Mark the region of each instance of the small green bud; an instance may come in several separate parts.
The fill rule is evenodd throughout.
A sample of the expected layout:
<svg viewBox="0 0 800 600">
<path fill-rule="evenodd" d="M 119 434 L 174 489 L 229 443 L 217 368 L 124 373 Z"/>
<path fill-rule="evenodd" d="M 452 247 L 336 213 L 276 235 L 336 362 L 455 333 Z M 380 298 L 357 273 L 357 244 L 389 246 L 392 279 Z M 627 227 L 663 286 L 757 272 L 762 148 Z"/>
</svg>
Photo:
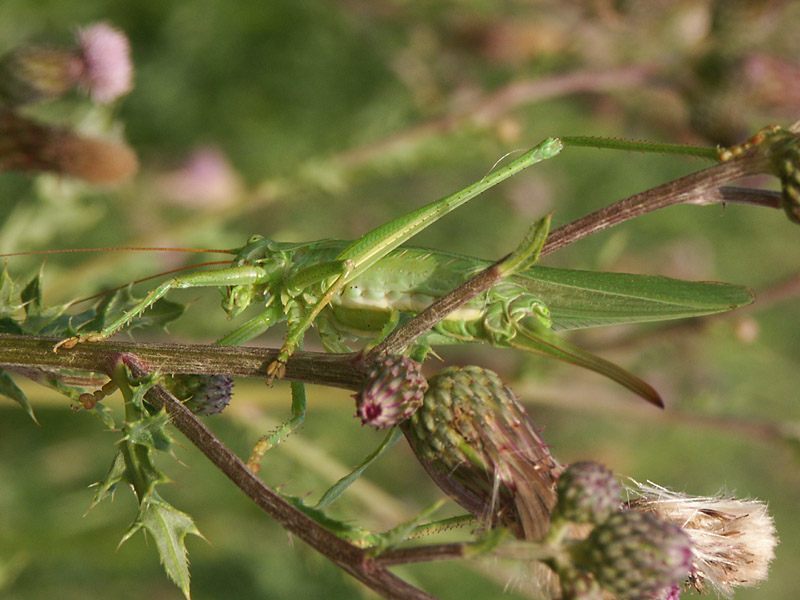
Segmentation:
<svg viewBox="0 0 800 600">
<path fill-rule="evenodd" d="M 555 501 L 553 472 L 557 466 L 524 408 L 496 373 L 479 367 L 448 367 L 432 378 L 422 406 L 402 428 L 417 457 L 440 488 L 466 509 L 492 526 L 500 523 L 510 529 L 518 538 L 539 540 L 548 530 L 550 512 Z"/>
<path fill-rule="evenodd" d="M 666 596 L 672 588 L 687 579 L 692 568 L 693 554 L 692 545 L 688 536 L 679 526 L 660 519 L 651 514 L 628 510 L 613 513 L 604 523 L 594 528 L 590 536 L 570 549 L 575 568 L 579 571 L 591 573 L 604 590 L 614 594 L 621 600 L 640 600 L 661 595 Z"/>
<path fill-rule="evenodd" d="M 357 414 L 362 423 L 379 429 L 383 429 L 395 426 L 408 419 L 422 405 L 424 392 L 428 389 L 428 384 L 421 371 L 420 363 L 404 356 L 396 355 L 380 358 L 369 370 L 363 388 L 355 395 Z"/>
<path fill-rule="evenodd" d="M 621 486 L 610 470 L 598 463 L 587 461 L 571 464 L 560 476 L 557 483 L 557 491 L 558 499 L 555 512 L 560 518 L 577 523 L 589 523 L 598 524 L 603 522 L 615 511 L 619 509 L 620 503 Z"/>
</svg>

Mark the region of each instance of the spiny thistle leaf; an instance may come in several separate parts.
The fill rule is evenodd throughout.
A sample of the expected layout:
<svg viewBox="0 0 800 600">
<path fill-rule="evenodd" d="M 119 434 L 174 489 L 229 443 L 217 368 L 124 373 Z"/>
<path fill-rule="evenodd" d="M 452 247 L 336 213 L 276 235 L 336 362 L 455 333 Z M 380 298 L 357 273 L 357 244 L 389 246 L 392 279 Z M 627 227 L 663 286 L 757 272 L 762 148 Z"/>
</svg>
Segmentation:
<svg viewBox="0 0 800 600">
<path fill-rule="evenodd" d="M 38 424 L 37 420 L 27 397 L 21 389 L 16 385 L 7 372 L 0 370 L 0 396 L 5 396 L 18 403 L 27 413 L 34 422 Z"/>
<path fill-rule="evenodd" d="M 123 428 L 124 435 L 122 439 L 127 442 L 144 447 L 161 451 L 169 451 L 172 444 L 172 437 L 167 433 L 166 428 L 170 421 L 169 415 L 163 407 L 158 413 L 151 415 L 147 415 L 135 421 L 125 424 Z"/>
<path fill-rule="evenodd" d="M 110 468 L 103 480 L 93 484 L 98 488 L 93 498 L 88 510 L 93 508 L 107 497 L 112 497 L 116 489 L 117 485 L 125 479 L 126 467 L 123 453 L 118 451 L 113 460 Z"/>
<path fill-rule="evenodd" d="M 42 297 L 42 284 L 41 286 L 42 273 L 40 268 L 39 273 L 25 286 L 20 295 L 21 300 L 24 306 L 25 313 L 29 317 L 37 317 L 41 315 L 43 306 Z"/>
<path fill-rule="evenodd" d="M 190 578 L 188 557 L 185 545 L 185 538 L 187 534 L 191 534 L 203 537 L 190 516 L 177 509 L 161 498 L 153 491 L 149 496 L 142 501 L 137 518 L 120 541 L 120 545 L 129 539 L 141 529 L 150 534 L 155 542 L 162 565 L 169 578 L 180 588 L 187 600 L 191 599 L 190 592 Z"/>
<path fill-rule="evenodd" d="M 9 317 L 21 307 L 17 302 L 18 297 L 15 283 L 8 272 L 7 265 L 4 264 L 2 272 L 0 272 L 0 317 Z"/>
<path fill-rule="evenodd" d="M 126 368 L 128 376 L 128 387 L 131 391 L 132 395 L 129 401 L 135 408 L 141 418 L 148 414 L 147 408 L 145 406 L 145 395 L 150 389 L 160 381 L 160 376 L 157 374 L 151 374 L 136 381 Z"/>
</svg>

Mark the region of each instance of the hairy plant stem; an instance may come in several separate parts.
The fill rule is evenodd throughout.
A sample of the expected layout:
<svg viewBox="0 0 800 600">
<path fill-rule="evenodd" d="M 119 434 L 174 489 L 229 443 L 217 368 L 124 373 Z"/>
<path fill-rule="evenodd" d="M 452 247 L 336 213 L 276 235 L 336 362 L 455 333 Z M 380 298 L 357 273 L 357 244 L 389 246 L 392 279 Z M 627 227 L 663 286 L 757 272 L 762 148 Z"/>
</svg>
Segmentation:
<svg viewBox="0 0 800 600">
<path fill-rule="evenodd" d="M 4 334 L 0 334 L 0 365 L 22 373 L 32 367 L 50 372 L 55 368 L 102 372 L 110 355 L 133 351 L 157 372 L 175 374 L 225 374 L 237 376 L 266 378 L 266 366 L 277 356 L 278 350 L 257 347 L 174 344 L 160 344 L 110 341 L 82 344 L 68 351 L 52 352 L 57 338 Z M 286 379 L 354 390 L 360 389 L 364 375 L 363 366 L 355 359 L 356 355 L 347 355 L 297 351 L 287 364 Z"/>
<path fill-rule="evenodd" d="M 680 204 L 710 205 L 731 202 L 737 202 L 777 208 L 774 195 L 759 191 L 743 192 L 741 188 L 730 188 L 724 191 L 719 188 L 723 184 L 742 177 L 762 173 L 767 169 L 766 159 L 756 157 L 754 152 L 749 152 L 740 157 L 685 176 L 613 203 L 553 231 L 542 249 L 541 255 L 545 256 L 588 236 L 657 210 Z"/>
</svg>

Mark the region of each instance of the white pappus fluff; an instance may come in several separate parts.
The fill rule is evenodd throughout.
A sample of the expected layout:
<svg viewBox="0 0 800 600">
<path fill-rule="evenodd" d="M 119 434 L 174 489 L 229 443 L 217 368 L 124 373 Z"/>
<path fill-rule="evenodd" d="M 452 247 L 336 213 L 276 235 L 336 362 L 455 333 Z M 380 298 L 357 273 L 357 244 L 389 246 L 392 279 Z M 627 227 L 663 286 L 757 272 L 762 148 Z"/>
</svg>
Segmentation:
<svg viewBox="0 0 800 600">
<path fill-rule="evenodd" d="M 657 516 L 680 525 L 690 537 L 693 544 L 694 562 L 689 582 L 698 591 L 704 591 L 708 584 L 718 592 L 727 596 L 732 595 L 734 588 L 755 586 L 767 578 L 769 565 L 775 554 L 775 547 L 778 541 L 773 520 L 764 502 L 749 499 L 743 500 L 721 495 L 710 497 L 695 497 L 672 491 L 651 482 L 643 483 L 632 480 L 632 486 L 628 488 L 630 498 L 626 504 L 638 511 L 654 512 Z"/>
</svg>

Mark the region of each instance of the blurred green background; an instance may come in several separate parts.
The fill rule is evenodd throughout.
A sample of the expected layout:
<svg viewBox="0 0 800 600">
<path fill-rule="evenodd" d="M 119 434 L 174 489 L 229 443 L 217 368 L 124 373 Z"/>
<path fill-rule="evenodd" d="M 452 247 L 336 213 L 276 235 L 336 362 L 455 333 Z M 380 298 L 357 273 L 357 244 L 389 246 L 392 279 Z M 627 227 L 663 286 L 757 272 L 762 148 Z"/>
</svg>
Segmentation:
<svg viewBox="0 0 800 600">
<path fill-rule="evenodd" d="M 253 232 L 284 241 L 353 236 L 480 177 L 506 152 L 528 147 L 550 135 L 603 135 L 711 145 L 739 142 L 767 123 L 789 124 L 800 116 L 800 4 L 791 2 L 460 1 L 428 2 L 349 0 L 248 2 L 182 1 L 4 0 L 0 5 L 0 53 L 28 40 L 66 42 L 78 27 L 105 19 L 129 34 L 136 70 L 136 88 L 108 114 L 75 97 L 33 111 L 35 115 L 91 131 L 120 131 L 139 155 L 142 171 L 125 187 L 99 190 L 61 179 L 0 173 L 0 251 L 130 244 L 237 247 Z M 794 599 L 800 550 L 798 432 L 800 425 L 800 304 L 791 293 L 776 300 L 768 291 L 798 274 L 797 228 L 776 211 L 719 206 L 673 208 L 593 237 L 547 258 L 547 264 L 723 280 L 765 291 L 750 311 L 668 330 L 653 327 L 589 331 L 574 338 L 654 383 L 668 401 L 665 413 L 641 408 L 622 389 L 574 368 L 485 348 L 442 349 L 444 361 L 492 367 L 513 384 L 560 461 L 595 458 L 624 475 L 699 495 L 724 491 L 769 502 L 781 540 L 769 580 L 758 589 L 738 591 L 736 598 Z M 0 405 L 0 598 L 180 598 L 159 567 L 156 551 L 140 534 L 118 549 L 118 541 L 135 515 L 134 497 L 121 489 L 115 501 L 86 512 L 93 493 L 87 486 L 105 475 L 117 436 L 49 390 L 26 385 L 42 427 L 9 402 Z M 193 516 L 207 540 L 189 539 L 193 598 L 349 598 L 374 596 L 268 520 L 189 445 L 179 439 L 178 458 L 159 461 L 175 482 L 162 492 L 170 502 Z M 492 259 L 509 251 L 535 217 L 552 210 L 556 226 L 630 194 L 705 166 L 703 161 L 570 148 L 554 161 L 533 168 L 436 224 L 414 242 Z M 302 432 L 268 455 L 263 478 L 287 492 L 313 499 L 376 445 L 381 436 L 360 428 L 346 393 L 312 387 L 308 421 Z M 413 515 L 440 495 L 402 443 L 339 503 L 335 515 L 370 528 L 387 528 Z M 185 263 L 183 254 L 48 257 L 45 272 L 45 300 L 54 304 Z M 441 598 L 527 597 L 524 565 L 460 562 L 402 568 L 398 572 Z M 208 424 L 243 456 L 261 433 L 289 414 L 289 386 L 242 381 L 230 410 Z M 137 339 L 211 341 L 232 327 L 220 310 L 216 291 L 176 294 L 191 306 L 169 332 L 137 332 Z M 15 258 L 11 270 L 29 277 L 42 261 Z M 209 176 L 197 183 L 198 148 Z"/>
</svg>

